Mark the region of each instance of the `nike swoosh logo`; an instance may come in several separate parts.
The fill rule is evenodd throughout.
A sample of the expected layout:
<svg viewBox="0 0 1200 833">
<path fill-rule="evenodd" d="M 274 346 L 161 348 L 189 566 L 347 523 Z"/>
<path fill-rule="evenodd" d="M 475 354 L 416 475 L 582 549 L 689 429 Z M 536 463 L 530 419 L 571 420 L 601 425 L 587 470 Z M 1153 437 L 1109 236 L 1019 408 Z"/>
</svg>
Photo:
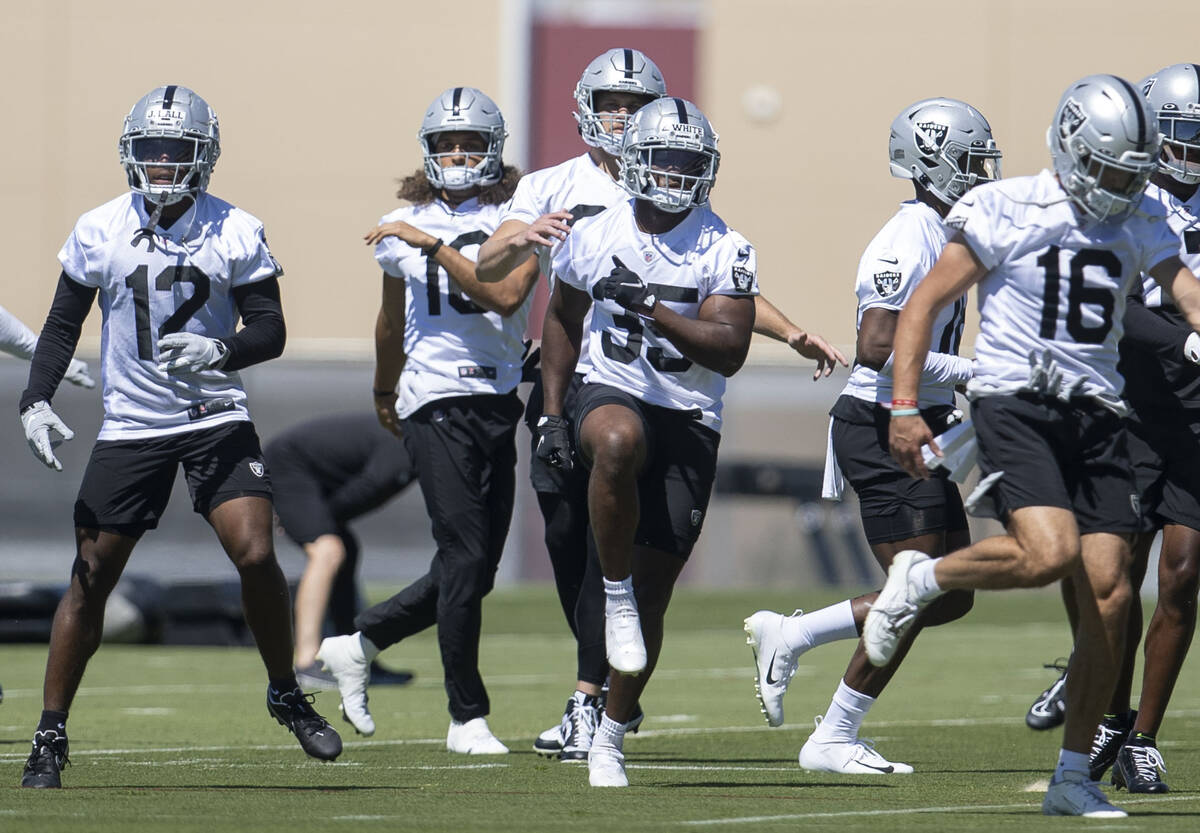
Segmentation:
<svg viewBox="0 0 1200 833">
<path fill-rule="evenodd" d="M 768 685 L 773 685 L 778 682 L 778 678 L 772 679 L 772 673 L 774 664 L 777 654 L 776 650 L 772 655 L 768 668 L 765 681 Z"/>
<path fill-rule="evenodd" d="M 898 258 L 894 258 L 879 257 L 879 260 L 882 262 L 894 264 L 898 264 Z"/>
<path fill-rule="evenodd" d="M 858 761 L 861 765 L 885 774 L 890 774 L 894 772 L 894 767 L 890 765 L 885 767 L 874 766 L 861 761 Z"/>
</svg>

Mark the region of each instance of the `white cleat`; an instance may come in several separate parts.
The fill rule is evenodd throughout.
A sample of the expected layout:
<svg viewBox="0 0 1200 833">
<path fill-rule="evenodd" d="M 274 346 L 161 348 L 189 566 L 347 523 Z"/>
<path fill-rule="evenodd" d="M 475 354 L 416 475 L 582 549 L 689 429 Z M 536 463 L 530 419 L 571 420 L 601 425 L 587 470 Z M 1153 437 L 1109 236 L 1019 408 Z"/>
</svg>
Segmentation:
<svg viewBox="0 0 1200 833">
<path fill-rule="evenodd" d="M 593 743 L 588 755 L 589 784 L 594 787 L 628 787 L 629 783 L 624 766 L 624 757 L 623 752 L 610 744 L 598 743 Z"/>
<path fill-rule="evenodd" d="M 863 626 L 862 639 L 869 661 L 877 667 L 885 666 L 894 656 L 901 639 L 914 623 L 919 613 L 932 599 L 920 599 L 909 579 L 909 572 L 914 564 L 929 560 L 929 556 L 916 550 L 905 550 L 896 555 L 888 572 L 887 580 L 867 616 Z"/>
<path fill-rule="evenodd" d="M 612 670 L 626 674 L 636 675 L 646 668 L 647 657 L 637 608 L 633 596 L 620 601 L 607 601 L 605 613 L 605 634 L 607 659 Z"/>
<path fill-rule="evenodd" d="M 342 702 L 339 707 L 345 721 L 364 737 L 375 733 L 375 723 L 367 707 L 367 695 L 366 690 L 370 673 L 370 661 L 365 657 L 358 633 L 326 638 L 322 642 L 316 658 L 335 677 Z"/>
<path fill-rule="evenodd" d="M 798 757 L 800 766 L 805 770 L 846 774 L 882 775 L 891 774 L 911 774 L 914 768 L 908 764 L 888 761 L 879 754 L 869 742 L 860 739 L 853 742 L 828 742 L 814 741 L 811 737 L 803 746 Z"/>
<path fill-rule="evenodd" d="M 472 755 L 490 755 L 507 754 L 509 750 L 491 731 L 484 716 L 461 723 L 452 720 L 447 735 L 447 751 Z"/>
<path fill-rule="evenodd" d="M 1044 815 L 1077 816 L 1092 818 L 1123 818 L 1127 816 L 1126 812 L 1110 803 L 1095 781 L 1090 780 L 1085 772 L 1065 771 L 1058 780 L 1052 779 L 1043 802 L 1042 809 Z"/>
<path fill-rule="evenodd" d="M 754 654 L 756 669 L 755 687 L 761 710 L 769 726 L 776 727 L 784 723 L 783 698 L 798 666 L 798 660 L 803 651 L 795 651 L 789 647 L 782 633 L 782 623 L 788 617 L 766 610 L 761 610 L 744 620 L 744 629 L 747 635 L 747 642 L 751 647 Z M 797 610 L 793 615 L 802 615 L 802 611 Z"/>
<path fill-rule="evenodd" d="M 533 743 L 533 750 L 539 755 L 550 758 L 557 758 L 563 749 L 563 724 L 567 722 L 565 714 L 562 722 L 540 733 Z"/>
</svg>

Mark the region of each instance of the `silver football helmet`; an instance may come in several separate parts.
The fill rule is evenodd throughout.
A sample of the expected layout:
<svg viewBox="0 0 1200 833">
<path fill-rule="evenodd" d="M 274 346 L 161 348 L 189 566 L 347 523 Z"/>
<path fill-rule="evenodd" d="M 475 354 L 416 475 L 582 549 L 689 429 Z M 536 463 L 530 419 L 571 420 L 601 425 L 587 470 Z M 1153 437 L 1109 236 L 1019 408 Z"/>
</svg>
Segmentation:
<svg viewBox="0 0 1200 833">
<path fill-rule="evenodd" d="M 619 126 L 623 129 L 631 116 L 616 114 L 606 116 L 605 120 L 611 123 L 607 131 L 594 107 L 593 96 L 596 91 L 608 90 L 644 96 L 648 101 L 666 96 L 666 86 L 662 74 L 655 63 L 639 50 L 626 48 L 614 48 L 593 59 L 585 69 L 575 89 L 574 96 L 578 107 L 574 115 L 578 123 L 580 134 L 587 145 L 600 148 L 613 157 L 620 156 L 622 145 L 621 133 L 613 128 Z"/>
<path fill-rule="evenodd" d="M 1135 212 L 1150 177 L 1157 168 L 1161 139 L 1156 118 L 1145 98 L 1129 81 L 1113 75 L 1090 75 L 1069 86 L 1062 96 L 1046 136 L 1055 170 L 1064 189 L 1080 209 L 1097 220 L 1121 220 Z"/>
<path fill-rule="evenodd" d="M 220 151 L 218 118 L 207 102 L 190 89 L 180 85 L 164 85 L 156 88 L 139 99 L 126 117 L 119 143 L 119 156 L 131 189 L 160 205 L 167 205 L 205 191 Z"/>
<path fill-rule="evenodd" d="M 418 134 L 426 177 L 434 188 L 454 191 L 494 185 L 503 178 L 503 163 L 502 154 L 507 132 L 503 115 L 494 101 L 478 89 L 471 87 L 452 87 L 440 94 L 428 108 Z M 476 132 L 483 136 L 486 148 L 482 153 L 482 160 L 474 164 L 460 151 L 441 153 L 436 152 L 437 135 L 444 132 Z M 463 163 L 443 167 L 442 158 L 463 157 Z"/>
<path fill-rule="evenodd" d="M 1188 63 L 1180 63 L 1165 68 L 1141 81 L 1138 86 L 1157 116 L 1159 130 L 1162 135 L 1162 150 L 1158 162 L 1159 170 L 1180 182 L 1188 184 L 1200 184 L 1200 66 Z"/>
<path fill-rule="evenodd" d="M 695 104 L 679 98 L 660 98 L 639 109 L 630 119 L 625 129 L 620 161 L 621 185 L 635 198 L 648 200 L 663 211 L 677 213 L 707 202 L 709 193 L 715 182 L 720 156 L 717 146 L 719 137 L 708 120 Z"/>
<path fill-rule="evenodd" d="M 911 179 L 947 205 L 952 205 L 976 184 L 1000 179 L 1002 155 L 995 142 L 989 123 L 980 112 L 964 102 L 948 98 L 929 98 L 917 102 L 904 109 L 892 122 L 889 143 L 890 170 L 893 176 Z"/>
</svg>

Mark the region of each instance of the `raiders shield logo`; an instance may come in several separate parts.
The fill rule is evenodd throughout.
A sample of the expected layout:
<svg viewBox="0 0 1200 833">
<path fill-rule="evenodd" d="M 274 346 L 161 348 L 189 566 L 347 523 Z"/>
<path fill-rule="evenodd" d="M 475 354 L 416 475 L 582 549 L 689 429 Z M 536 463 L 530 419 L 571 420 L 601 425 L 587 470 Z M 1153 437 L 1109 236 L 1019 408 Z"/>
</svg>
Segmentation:
<svg viewBox="0 0 1200 833">
<path fill-rule="evenodd" d="M 922 122 L 915 125 L 914 134 L 915 143 L 920 152 L 926 155 L 933 155 L 939 152 L 944 144 L 948 133 L 948 126 L 935 122 Z"/>
<path fill-rule="evenodd" d="M 897 292 L 900 286 L 902 276 L 900 272 L 886 271 L 873 274 L 873 280 L 875 288 L 878 294 L 885 297 Z"/>
<path fill-rule="evenodd" d="M 690 516 L 691 523 L 693 527 L 699 526 L 703 518 L 703 512 L 698 509 L 692 509 Z"/>
<path fill-rule="evenodd" d="M 263 477 L 265 470 L 263 463 L 256 461 L 249 462 L 249 467 L 251 471 L 255 476 L 260 478 Z"/>
<path fill-rule="evenodd" d="M 1087 119 L 1079 103 L 1071 97 L 1063 106 L 1062 113 L 1059 123 L 1059 132 L 1061 137 L 1065 139 L 1073 135 L 1081 129 Z"/>
<path fill-rule="evenodd" d="M 736 265 L 732 267 L 732 279 L 735 287 L 738 292 L 745 293 L 751 292 L 754 285 L 754 273 L 748 269 Z"/>
</svg>

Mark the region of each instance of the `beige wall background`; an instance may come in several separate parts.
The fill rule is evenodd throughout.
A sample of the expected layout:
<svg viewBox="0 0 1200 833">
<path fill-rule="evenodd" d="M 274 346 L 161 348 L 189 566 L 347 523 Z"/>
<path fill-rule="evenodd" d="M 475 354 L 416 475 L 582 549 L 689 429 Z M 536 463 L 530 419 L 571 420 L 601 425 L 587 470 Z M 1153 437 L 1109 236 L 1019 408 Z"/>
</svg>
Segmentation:
<svg viewBox="0 0 1200 833">
<path fill-rule="evenodd" d="M 293 357 L 365 350 L 378 300 L 378 275 L 361 235 L 394 202 L 394 179 L 420 164 L 414 136 L 423 108 L 441 88 L 464 83 L 482 87 L 513 113 L 521 93 L 509 80 L 521 61 L 512 22 L 530 10 L 532 0 L 460 0 L 452 5 L 362 0 L 344 3 L 215 0 L 195 7 L 108 2 L 5 3 L 0 34 L 0 95 L 5 121 L 0 144 L 0 239 L 8 272 L 0 302 L 38 329 L 57 277 L 56 253 L 78 214 L 111 198 L 126 187 L 115 153 L 122 118 L 134 101 L 155 84 L 175 82 L 192 86 L 210 101 L 220 116 L 224 147 L 211 190 L 264 219 L 274 251 L 286 269 L 285 298 Z M 1017 0 L 920 7 L 864 0 L 719 0 L 644 2 L 642 7 L 698 11 L 701 102 L 720 132 L 723 164 L 713 204 L 760 249 L 762 286 L 796 320 L 846 346 L 853 343 L 853 276 L 861 249 L 909 191 L 908 183 L 887 176 L 887 128 L 898 109 L 923 96 L 944 95 L 966 99 L 987 114 L 1005 153 L 1005 175 L 1033 174 L 1047 162 L 1043 134 L 1062 88 L 1085 73 L 1114 72 L 1135 80 L 1166 64 L 1200 58 L 1189 26 L 1194 6 L 1177 0 L 1133 6 L 1120 0 Z M 586 3 L 593 20 L 607 4 Z M 614 3 L 614 13 L 626 14 L 631 4 Z M 779 355 L 759 349 L 760 361 Z"/>
</svg>

